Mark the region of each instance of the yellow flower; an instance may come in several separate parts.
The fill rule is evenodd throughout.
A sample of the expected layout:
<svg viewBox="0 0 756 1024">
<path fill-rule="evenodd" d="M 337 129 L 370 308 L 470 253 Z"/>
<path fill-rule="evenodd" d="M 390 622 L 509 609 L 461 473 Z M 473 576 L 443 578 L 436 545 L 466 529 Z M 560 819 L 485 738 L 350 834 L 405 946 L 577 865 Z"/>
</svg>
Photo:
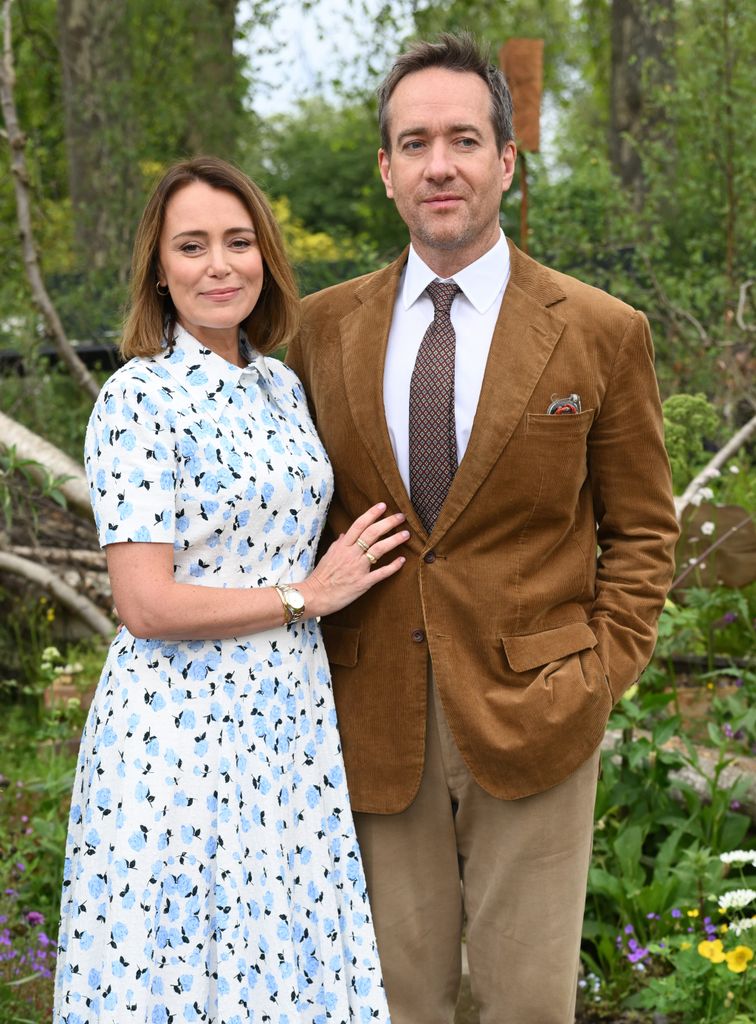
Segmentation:
<svg viewBox="0 0 756 1024">
<path fill-rule="evenodd" d="M 687 941 L 683 941 L 680 945 L 680 949 L 684 951 L 690 949 L 692 944 L 691 943 Z"/>
<path fill-rule="evenodd" d="M 719 929 L 721 933 L 726 933 L 729 929 L 729 927 L 727 923 L 725 923 L 721 925 Z"/>
<path fill-rule="evenodd" d="M 700 955 L 714 963 L 722 963 L 726 958 L 721 940 L 704 940 L 699 943 L 697 948 Z"/>
<path fill-rule="evenodd" d="M 738 946 L 733 950 L 725 954 L 728 969 L 735 973 L 741 973 L 745 971 L 749 962 L 753 957 L 753 950 L 746 946 Z"/>
<path fill-rule="evenodd" d="M 687 916 L 694 918 L 699 916 L 699 910 L 697 909 L 687 910 Z"/>
</svg>

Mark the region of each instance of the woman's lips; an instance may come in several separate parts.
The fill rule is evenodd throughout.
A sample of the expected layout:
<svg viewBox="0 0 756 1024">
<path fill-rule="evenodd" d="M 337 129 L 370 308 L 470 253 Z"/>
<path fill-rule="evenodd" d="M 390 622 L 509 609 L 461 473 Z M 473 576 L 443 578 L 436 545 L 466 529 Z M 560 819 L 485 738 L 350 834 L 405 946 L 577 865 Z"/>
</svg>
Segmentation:
<svg viewBox="0 0 756 1024">
<path fill-rule="evenodd" d="M 203 297 L 211 301 L 220 302 L 233 298 L 239 293 L 240 289 L 238 288 L 225 288 L 202 292 Z"/>
</svg>

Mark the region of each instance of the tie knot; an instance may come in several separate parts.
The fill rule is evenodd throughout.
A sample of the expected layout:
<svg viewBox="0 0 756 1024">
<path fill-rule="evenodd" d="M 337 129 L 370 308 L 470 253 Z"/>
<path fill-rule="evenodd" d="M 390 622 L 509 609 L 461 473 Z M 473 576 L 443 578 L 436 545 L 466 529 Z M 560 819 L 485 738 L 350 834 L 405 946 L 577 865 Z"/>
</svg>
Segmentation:
<svg viewBox="0 0 756 1024">
<path fill-rule="evenodd" d="M 444 282 L 434 281 L 427 285 L 426 290 L 433 302 L 435 313 L 449 316 L 452 304 L 454 299 L 461 289 L 455 282 Z"/>
</svg>

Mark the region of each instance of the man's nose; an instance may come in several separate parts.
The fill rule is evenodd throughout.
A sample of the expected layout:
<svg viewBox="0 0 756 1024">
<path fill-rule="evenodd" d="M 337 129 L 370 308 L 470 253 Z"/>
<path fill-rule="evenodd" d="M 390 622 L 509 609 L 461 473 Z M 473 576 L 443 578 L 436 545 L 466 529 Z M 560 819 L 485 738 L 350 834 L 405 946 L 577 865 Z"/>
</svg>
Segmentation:
<svg viewBox="0 0 756 1024">
<path fill-rule="evenodd" d="M 436 140 L 430 147 L 425 168 L 425 176 L 428 180 L 437 181 L 444 181 L 454 176 L 455 172 L 455 167 L 453 159 L 448 147 L 443 140 Z"/>
</svg>

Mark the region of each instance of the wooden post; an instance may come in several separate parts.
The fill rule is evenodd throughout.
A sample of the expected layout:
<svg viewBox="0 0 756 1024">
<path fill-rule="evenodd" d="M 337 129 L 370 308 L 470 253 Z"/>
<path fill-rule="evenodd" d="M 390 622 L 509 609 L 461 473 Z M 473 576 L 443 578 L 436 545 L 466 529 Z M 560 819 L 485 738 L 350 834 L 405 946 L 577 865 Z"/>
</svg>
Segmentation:
<svg viewBox="0 0 756 1024">
<path fill-rule="evenodd" d="M 514 129 L 520 160 L 521 204 L 520 233 L 520 246 L 527 253 L 528 223 L 528 197 L 526 152 L 538 152 L 540 147 L 540 110 L 543 76 L 543 40 L 516 38 L 507 41 L 499 50 L 499 62 L 506 76 L 513 99 L 514 109 Z"/>
</svg>

